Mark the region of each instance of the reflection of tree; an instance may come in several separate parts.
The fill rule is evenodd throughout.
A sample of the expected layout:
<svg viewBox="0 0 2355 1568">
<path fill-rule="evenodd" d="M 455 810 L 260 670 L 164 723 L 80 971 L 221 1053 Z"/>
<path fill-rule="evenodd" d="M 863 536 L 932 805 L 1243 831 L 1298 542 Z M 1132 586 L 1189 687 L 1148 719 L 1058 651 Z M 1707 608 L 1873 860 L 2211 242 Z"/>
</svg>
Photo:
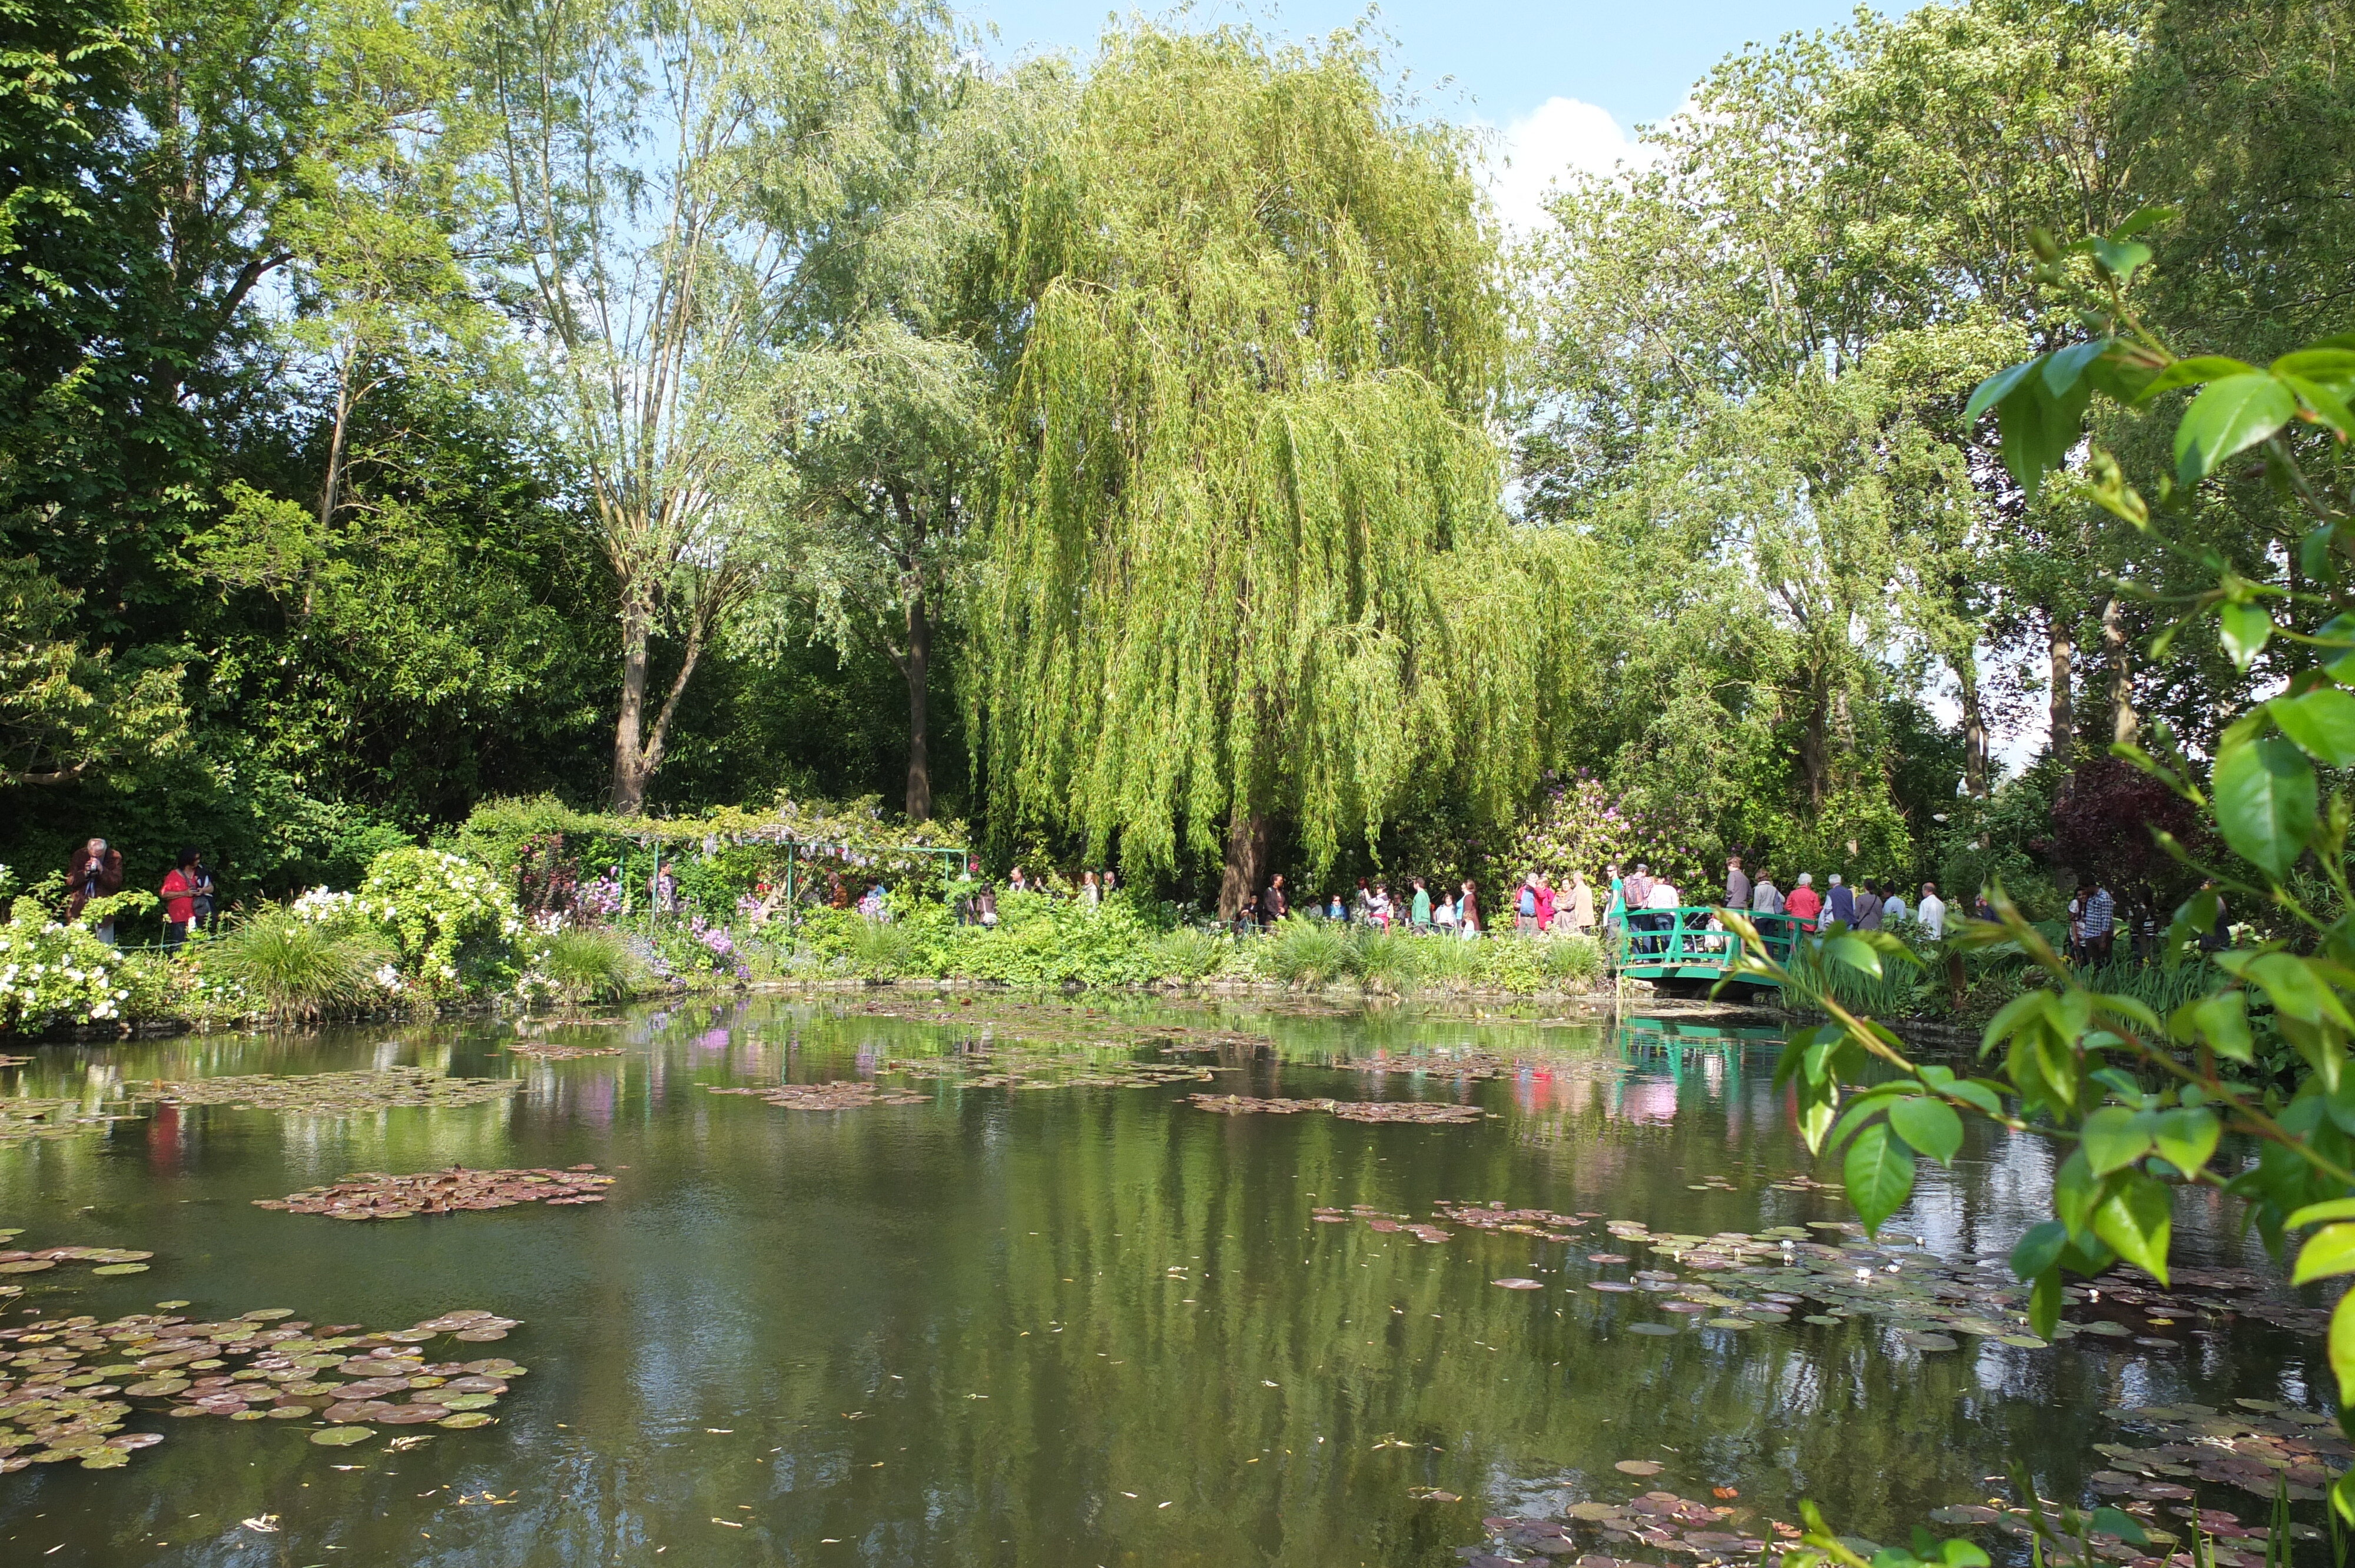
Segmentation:
<svg viewBox="0 0 2355 1568">
<path fill-rule="evenodd" d="M 0 1158 L 0 1213 L 106 1202 L 85 1241 L 152 1245 L 164 1221 L 186 1228 L 137 1296 L 190 1296 L 207 1311 L 282 1304 L 325 1321 L 476 1305 L 527 1319 L 503 1347 L 535 1370 L 490 1433 L 455 1434 L 325 1489 L 308 1446 L 205 1430 L 136 1460 L 144 1495 L 283 1513 L 288 1544 L 432 1537 L 528 1568 L 606 1560 L 719 1534 L 713 1514 L 748 1520 L 745 1544 L 698 1560 L 729 1564 L 834 1535 L 878 1563 L 1095 1562 L 1447 1564 L 1516 1478 L 1554 1477 L 1613 1499 L 1636 1489 L 1609 1467 L 1621 1457 L 1660 1458 L 1675 1490 L 1727 1483 L 1770 1512 L 1804 1492 L 1868 1535 L 1972 1496 L 2017 1457 L 2049 1497 L 2075 1496 L 2103 1430 L 2054 1416 L 2118 1403 L 2116 1351 L 1893 1353 L 1884 1322 L 1633 1338 L 1645 1302 L 1554 1287 L 1561 1246 L 1460 1231 L 1444 1245 L 1307 1220 L 1311 1205 L 1363 1202 L 1423 1217 L 1440 1198 L 1596 1212 L 1697 1234 L 1843 1215 L 1821 1198 L 1764 1186 L 1806 1166 L 1772 1084 L 1728 1045 L 1627 1053 L 1600 1030 L 1475 1024 L 1422 1015 L 1215 1016 L 1220 1028 L 1266 1031 L 1276 1059 L 1227 1077 L 1240 1092 L 1345 1093 L 1320 1062 L 1439 1045 L 1523 1053 L 1590 1092 L 1517 1113 L 1515 1077 L 1469 1086 L 1498 1119 L 1480 1128 L 1359 1127 L 1325 1118 L 1218 1118 L 1167 1102 L 1177 1089 L 1017 1093 L 940 1087 L 940 1107 L 810 1116 L 707 1095 L 698 1086 L 847 1075 L 860 1049 L 899 1058 L 952 1047 L 972 1030 L 759 1002 L 639 1017 L 612 1033 L 626 1055 L 529 1067 L 517 1104 L 354 1120 L 187 1112 L 190 1172 L 152 1193 L 109 1148 L 145 1137 L 139 1123 Z M 586 1160 L 630 1165 L 607 1209 L 348 1226 L 245 1210 L 244 1200 L 358 1171 Z M 507 1072 L 496 1027 L 464 1025 L 46 1051 L 20 1089 L 54 1095 L 97 1077 L 356 1068 L 421 1058 L 461 1076 Z M 1999 1251 L 2040 1186 L 2036 1152 L 1998 1144 L 1923 1181 L 1918 1231 L 1966 1255 Z M 2184 1374 L 2191 1388 L 2255 1392 L 2280 1364 L 2220 1337 Z M 156 1522 L 134 1508 L 82 1520 L 89 1562 L 123 1556 Z M 1618 1090 L 1666 1086 L 1679 1097 L 1666 1125 L 1625 1119 Z M 416 1493 L 523 1488 L 512 1507 L 472 1512 Z M 1411 1500 L 1410 1485 L 1463 1493 L 1463 1507 Z M 1550 1288 L 1504 1292 L 1490 1278 L 1526 1272 Z M 196 1226 L 178 1197 L 226 1198 Z M 1719 1174 L 1742 1190 L 1690 1192 Z"/>
</svg>

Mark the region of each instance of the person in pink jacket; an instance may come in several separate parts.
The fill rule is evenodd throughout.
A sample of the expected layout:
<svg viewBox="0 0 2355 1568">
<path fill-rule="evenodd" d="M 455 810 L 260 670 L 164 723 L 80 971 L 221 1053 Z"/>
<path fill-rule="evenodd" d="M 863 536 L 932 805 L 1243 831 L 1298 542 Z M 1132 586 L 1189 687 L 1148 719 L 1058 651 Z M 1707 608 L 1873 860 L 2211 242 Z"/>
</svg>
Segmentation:
<svg viewBox="0 0 2355 1568">
<path fill-rule="evenodd" d="M 1821 895 L 1814 889 L 1812 874 L 1803 873 L 1798 876 L 1796 885 L 1784 901 L 1784 913 L 1801 920 L 1804 929 L 1815 930 L 1817 916 L 1821 913 L 1823 903 Z"/>
</svg>

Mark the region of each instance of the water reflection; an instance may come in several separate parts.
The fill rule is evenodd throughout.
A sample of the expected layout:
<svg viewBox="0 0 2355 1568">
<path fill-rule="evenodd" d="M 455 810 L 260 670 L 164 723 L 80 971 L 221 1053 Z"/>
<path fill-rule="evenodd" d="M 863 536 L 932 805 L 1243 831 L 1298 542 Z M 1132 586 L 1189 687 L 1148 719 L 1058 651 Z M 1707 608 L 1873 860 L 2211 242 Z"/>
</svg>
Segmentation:
<svg viewBox="0 0 2355 1568">
<path fill-rule="evenodd" d="M 36 1311 L 112 1314 L 181 1297 L 208 1315 L 283 1305 L 310 1319 L 387 1326 L 470 1306 L 527 1319 L 502 1348 L 535 1369 L 489 1429 L 442 1435 L 408 1453 L 326 1454 L 273 1423 L 169 1422 L 168 1441 L 112 1475 L 45 1467 L 0 1478 L 0 1545 L 12 1562 L 199 1563 L 252 1557 L 239 1519 L 277 1513 L 282 1559 L 559 1564 L 666 1563 L 1446 1564 L 1527 1485 L 1610 1486 L 1616 1459 L 1659 1458 L 1676 1488 L 1726 1484 L 1780 1518 L 1804 1492 L 1868 1533 L 1969 1495 L 2017 1457 L 2050 1496 L 2074 1494 L 2107 1433 L 2095 1413 L 2124 1399 L 2306 1397 L 2298 1350 L 2238 1327 L 2165 1353 L 2109 1344 L 1923 1353 L 1875 1319 L 1637 1338 L 1632 1304 L 1584 1289 L 1590 1246 L 1462 1231 L 1442 1245 L 1310 1218 L 1316 1206 L 1363 1204 L 1426 1220 L 1443 1199 L 1593 1213 L 1701 1235 L 1844 1218 L 1831 1199 L 1773 1185 L 1811 1169 L 1773 1082 L 1770 1034 L 1562 1020 L 1099 1006 L 1060 1012 L 1071 1052 L 1090 1060 L 1201 1061 L 1213 1084 L 1027 1091 L 922 1079 L 926 1104 L 811 1114 L 705 1089 L 878 1075 L 893 1061 L 961 1056 L 1021 1033 L 1022 1017 L 883 1017 L 852 1000 L 687 1006 L 560 1032 L 565 1043 L 625 1045 L 623 1055 L 549 1061 L 507 1055 L 502 1023 L 52 1049 L 0 1079 L 0 1095 L 73 1095 L 93 1109 L 139 1079 L 421 1065 L 525 1081 L 503 1102 L 337 1118 L 169 1107 L 80 1138 L 0 1147 L 0 1214 L 35 1239 L 155 1247 L 153 1274 L 31 1288 Z M 363 1225 L 267 1213 L 250 1204 L 355 1171 L 589 1162 L 622 1175 L 610 1203 Z M 2049 1180 L 2048 1152 L 2034 1141 L 1981 1138 L 1950 1172 L 1929 1172 L 1895 1231 L 1949 1260 L 1999 1256 Z M 1205 1116 L 1185 1096 L 1203 1086 L 1253 1096 L 1465 1099 L 1493 1113 L 1472 1127 L 1365 1126 L 1322 1116 Z M 2186 1198 L 2178 1221 L 2193 1250 L 2218 1263 L 2239 1257 L 2228 1211 Z M 1220 1036 L 1209 1053 L 1165 1054 L 1176 1028 Z M 1487 1283 L 1512 1274 L 1546 1282 L 1526 1293 Z"/>
</svg>

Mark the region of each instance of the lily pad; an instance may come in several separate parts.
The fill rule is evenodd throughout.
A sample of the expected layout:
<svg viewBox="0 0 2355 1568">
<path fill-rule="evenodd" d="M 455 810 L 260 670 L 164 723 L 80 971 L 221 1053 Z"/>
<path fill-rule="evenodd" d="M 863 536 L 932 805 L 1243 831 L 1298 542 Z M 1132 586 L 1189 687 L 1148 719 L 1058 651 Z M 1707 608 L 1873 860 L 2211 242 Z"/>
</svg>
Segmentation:
<svg viewBox="0 0 2355 1568">
<path fill-rule="evenodd" d="M 615 1178 L 580 1171 L 544 1169 L 479 1170 L 454 1168 L 406 1175 L 368 1172 L 347 1176 L 336 1185 L 304 1190 L 282 1199 L 254 1200 L 256 1207 L 345 1220 L 391 1220 L 421 1214 L 494 1210 L 531 1202 L 568 1205 L 603 1201 L 603 1191 Z"/>
<path fill-rule="evenodd" d="M 98 1276 L 123 1276 L 148 1271 L 150 1266 L 144 1263 L 133 1262 L 106 1265 L 91 1269 L 92 1274 Z"/>
<path fill-rule="evenodd" d="M 1508 1289 L 1520 1290 L 1535 1290 L 1543 1288 L 1542 1282 L 1524 1277 L 1507 1277 L 1491 1280 L 1492 1285 Z"/>
<path fill-rule="evenodd" d="M 447 1415 L 436 1423 L 439 1426 L 449 1429 L 470 1429 L 489 1424 L 494 1418 L 486 1413 L 477 1410 L 467 1410 Z"/>
<path fill-rule="evenodd" d="M 1664 1467 L 1658 1462 L 1641 1459 L 1625 1459 L 1614 1462 L 1614 1468 L 1625 1474 L 1643 1478 L 1648 1478 L 1659 1474 Z"/>
<path fill-rule="evenodd" d="M 346 1447 L 369 1440 L 378 1435 L 371 1429 L 362 1426 L 335 1426 L 312 1433 L 309 1440 L 315 1445 L 336 1447 Z"/>
<path fill-rule="evenodd" d="M 1649 1322 L 1638 1322 L 1627 1325 L 1628 1332 L 1648 1336 L 1674 1336 L 1681 1331 L 1671 1324 Z"/>
</svg>

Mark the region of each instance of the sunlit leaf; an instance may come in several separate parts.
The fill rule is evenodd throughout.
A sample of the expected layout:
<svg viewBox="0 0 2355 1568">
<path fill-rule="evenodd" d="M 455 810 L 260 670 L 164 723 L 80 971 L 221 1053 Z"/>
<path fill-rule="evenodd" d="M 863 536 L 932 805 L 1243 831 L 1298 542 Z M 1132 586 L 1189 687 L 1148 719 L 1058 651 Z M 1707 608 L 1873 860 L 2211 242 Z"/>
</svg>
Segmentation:
<svg viewBox="0 0 2355 1568">
<path fill-rule="evenodd" d="M 1867 1127 L 1849 1146 L 1843 1166 L 1844 1181 L 1850 1201 L 1870 1234 L 1907 1202 L 1913 1184 L 1913 1158 L 1891 1135 L 1886 1124 L 1879 1123 Z"/>
<path fill-rule="evenodd" d="M 2212 1113 L 2199 1108 L 2181 1108 L 2165 1111 L 2157 1117 L 2154 1142 L 2157 1153 L 2188 1176 L 2203 1169 L 2213 1153 L 2221 1134 L 2221 1123 Z"/>
<path fill-rule="evenodd" d="M 2333 1224 L 2314 1234 L 2299 1249 L 2293 1270 L 2293 1285 L 2302 1285 L 2319 1279 L 2355 1272 L 2355 1224 Z"/>
<path fill-rule="evenodd" d="M 2083 1124 L 2081 1146 L 2092 1172 L 2098 1177 L 2128 1166 L 2150 1150 L 2153 1143 L 2152 1128 L 2143 1114 L 2115 1106 L 2103 1107 L 2089 1114 Z"/>
<path fill-rule="evenodd" d="M 2201 384 L 2222 378 L 2256 375 L 2256 367 L 2244 362 L 2221 355 L 2202 355 L 2176 361 L 2160 371 L 2144 388 L 2143 397 L 2147 399 L 2165 391 L 2182 387 Z"/>
<path fill-rule="evenodd" d="M 1989 408 L 1993 407 L 2010 393 L 2038 368 L 2042 359 L 2041 355 L 1995 373 L 1977 386 L 1966 408 L 1965 418 L 1966 422 L 1974 422 Z"/>
<path fill-rule="evenodd" d="M 2355 695 L 2336 686 L 2321 686 L 2294 697 L 2275 698 L 2265 705 L 2281 732 L 2318 761 L 2333 768 L 2355 767 Z"/>
<path fill-rule="evenodd" d="M 1950 1165 L 1964 1138 L 1960 1116 L 1944 1101 L 1924 1096 L 1900 1100 L 1889 1109 L 1890 1126 L 1907 1145 L 1919 1153 L 1937 1160 L 1942 1165 Z"/>
<path fill-rule="evenodd" d="M 2238 669 L 2245 671 L 2269 641 L 2275 629 L 2269 613 L 2260 603 L 2226 603 L 2218 608 L 2220 637 Z"/>
<path fill-rule="evenodd" d="M 2179 482 L 2189 486 L 2207 477 L 2219 463 L 2267 438 L 2296 415 L 2296 398 L 2288 387 L 2268 374 L 2231 376 L 2210 383 L 2187 409 L 2176 430 L 2175 446 Z"/>
<path fill-rule="evenodd" d="M 2215 817 L 2227 842 L 2236 853 L 2277 878 L 2285 874 L 2305 849 L 2313 831 L 2318 801 L 2317 783 L 2310 764 L 2287 740 L 2270 737 L 2231 748 L 2217 762 L 2211 782 Z"/>
<path fill-rule="evenodd" d="M 2168 1255 L 2171 1236 L 2171 1195 L 2167 1185 L 2138 1171 L 2127 1172 L 2112 1194 L 2096 1206 L 2092 1216 L 2094 1233 L 2124 1259 L 2153 1276 L 2164 1287 L 2168 1282 Z"/>
</svg>

